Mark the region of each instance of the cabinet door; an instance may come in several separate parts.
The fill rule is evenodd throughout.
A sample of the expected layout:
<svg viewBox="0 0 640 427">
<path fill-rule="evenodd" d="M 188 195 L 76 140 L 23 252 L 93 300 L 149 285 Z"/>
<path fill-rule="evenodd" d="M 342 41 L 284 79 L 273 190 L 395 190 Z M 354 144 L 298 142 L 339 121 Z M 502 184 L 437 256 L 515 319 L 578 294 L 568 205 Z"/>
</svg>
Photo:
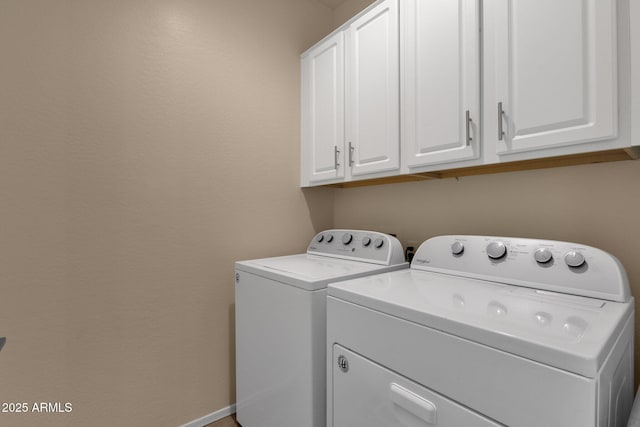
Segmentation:
<svg viewBox="0 0 640 427">
<path fill-rule="evenodd" d="M 311 182 L 325 181 L 344 177 L 344 98 L 344 37 L 343 32 L 339 32 L 308 52 L 302 60 L 302 144 L 301 148 L 302 166 L 302 183 Z"/>
<path fill-rule="evenodd" d="M 389 0 L 379 4 L 354 21 L 348 28 L 349 45 L 348 58 L 348 74 L 347 147 L 350 170 L 353 176 L 390 170 L 399 169 L 399 32 L 397 0 Z"/>
<path fill-rule="evenodd" d="M 479 154 L 480 132 L 480 74 L 479 70 L 480 22 L 478 0 L 408 0 L 403 5 L 401 20 L 402 95 L 403 112 L 402 117 L 402 136 L 403 156 L 407 165 L 411 167 L 477 158 Z"/>
<path fill-rule="evenodd" d="M 485 134 L 497 140 L 497 154 L 507 154 L 615 138 L 617 134 L 616 17 L 614 0 L 492 0 L 485 2 L 486 30 L 486 45 L 487 78 L 492 89 L 487 91 L 487 126 L 493 127 Z"/>
</svg>

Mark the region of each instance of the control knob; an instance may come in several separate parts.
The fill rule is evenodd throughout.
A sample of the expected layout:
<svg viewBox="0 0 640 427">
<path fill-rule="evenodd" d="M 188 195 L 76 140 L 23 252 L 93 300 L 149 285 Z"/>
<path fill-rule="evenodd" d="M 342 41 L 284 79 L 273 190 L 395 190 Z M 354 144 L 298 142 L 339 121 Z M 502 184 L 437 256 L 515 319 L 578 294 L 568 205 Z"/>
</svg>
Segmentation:
<svg viewBox="0 0 640 427">
<path fill-rule="evenodd" d="M 464 245 L 460 242 L 456 241 L 451 246 L 451 251 L 453 255 L 459 255 L 463 253 L 464 249 Z"/>
<path fill-rule="evenodd" d="M 369 246 L 371 243 L 371 238 L 369 237 L 363 237 L 362 241 L 362 245 L 365 247 Z"/>
<path fill-rule="evenodd" d="M 342 242 L 345 246 L 346 245 L 350 244 L 353 239 L 353 238 L 352 234 L 348 233 L 345 233 L 342 237 Z"/>
<path fill-rule="evenodd" d="M 568 252 L 567 252 L 565 256 L 565 261 L 568 266 L 573 268 L 577 268 L 581 266 L 585 263 L 585 259 L 583 255 L 579 252 L 573 250 Z"/>
<path fill-rule="evenodd" d="M 505 256 L 507 252 L 506 246 L 503 242 L 497 241 L 489 243 L 486 249 L 487 254 L 489 258 L 496 260 L 501 258 Z"/>
<path fill-rule="evenodd" d="M 376 238 L 374 241 L 374 247 L 378 249 L 382 247 L 384 243 L 384 240 L 381 238 Z"/>
<path fill-rule="evenodd" d="M 326 242 L 329 243 L 331 243 L 332 242 L 334 237 L 333 234 L 329 234 L 326 238 Z"/>
<path fill-rule="evenodd" d="M 323 234 L 319 234 L 316 238 L 316 241 L 319 243 L 323 241 L 324 240 L 324 236 Z"/>
<path fill-rule="evenodd" d="M 553 257 L 552 253 L 549 249 L 545 248 L 540 248 L 535 251 L 534 256 L 535 259 L 537 263 L 543 264 L 547 263 L 553 259 Z"/>
</svg>

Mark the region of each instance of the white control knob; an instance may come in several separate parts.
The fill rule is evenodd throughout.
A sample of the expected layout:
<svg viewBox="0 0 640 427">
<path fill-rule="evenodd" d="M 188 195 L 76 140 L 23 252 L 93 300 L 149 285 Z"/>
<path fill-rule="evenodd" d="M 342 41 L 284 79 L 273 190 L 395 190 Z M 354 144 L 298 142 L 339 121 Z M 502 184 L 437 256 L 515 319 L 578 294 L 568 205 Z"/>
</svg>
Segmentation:
<svg viewBox="0 0 640 427">
<path fill-rule="evenodd" d="M 535 251 L 534 255 L 535 261 L 542 264 L 547 263 L 552 260 L 553 256 L 551 251 L 549 249 L 545 248 L 540 248 Z"/>
<path fill-rule="evenodd" d="M 376 238 L 374 241 L 374 244 L 375 248 L 379 248 L 378 249 L 382 247 L 384 243 L 384 240 L 380 238 Z"/>
<path fill-rule="evenodd" d="M 352 234 L 348 233 L 345 233 L 342 237 L 342 242 L 344 245 L 348 245 L 353 239 L 353 238 Z"/>
<path fill-rule="evenodd" d="M 362 240 L 362 245 L 365 247 L 369 246 L 371 242 L 371 238 L 369 237 L 364 237 Z"/>
<path fill-rule="evenodd" d="M 464 245 L 460 242 L 456 241 L 451 246 L 451 251 L 453 255 L 459 255 L 463 253 L 464 249 Z"/>
<path fill-rule="evenodd" d="M 327 244 L 332 242 L 334 237 L 333 234 L 329 234 L 326 239 Z"/>
<path fill-rule="evenodd" d="M 323 234 L 319 234 L 316 238 L 316 241 L 319 243 L 323 241 L 324 240 L 324 236 Z"/>
<path fill-rule="evenodd" d="M 507 252 L 506 245 L 502 242 L 496 241 L 489 244 L 486 249 L 487 255 L 492 259 L 499 259 L 505 256 Z"/>
<path fill-rule="evenodd" d="M 585 263 L 585 259 L 583 255 L 579 252 L 575 251 L 569 251 L 565 256 L 565 260 L 566 264 L 570 267 L 577 268 L 581 266 Z"/>
</svg>

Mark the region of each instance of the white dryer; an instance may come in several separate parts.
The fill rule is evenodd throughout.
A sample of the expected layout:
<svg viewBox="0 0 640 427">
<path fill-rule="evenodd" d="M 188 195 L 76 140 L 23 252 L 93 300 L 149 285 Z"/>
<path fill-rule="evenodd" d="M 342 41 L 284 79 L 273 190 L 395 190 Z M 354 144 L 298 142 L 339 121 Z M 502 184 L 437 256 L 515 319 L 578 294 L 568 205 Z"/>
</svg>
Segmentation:
<svg viewBox="0 0 640 427">
<path fill-rule="evenodd" d="M 529 239 L 470 236 L 440 236 L 424 242 L 415 254 L 411 269 L 329 285 L 327 301 L 328 371 L 328 426 L 333 427 L 464 427 L 487 426 L 536 427 L 625 427 L 633 401 L 633 355 L 634 305 L 625 271 L 616 258 L 596 248 L 572 243 Z"/>
<path fill-rule="evenodd" d="M 410 267 L 405 261 L 401 244 L 395 237 L 377 232 L 349 230 L 327 230 L 315 236 L 304 254 L 236 262 L 236 304 L 235 311 L 236 325 L 236 409 L 238 422 L 244 427 L 325 427 L 326 402 L 326 288 L 328 283 L 376 274 Z"/>
</svg>

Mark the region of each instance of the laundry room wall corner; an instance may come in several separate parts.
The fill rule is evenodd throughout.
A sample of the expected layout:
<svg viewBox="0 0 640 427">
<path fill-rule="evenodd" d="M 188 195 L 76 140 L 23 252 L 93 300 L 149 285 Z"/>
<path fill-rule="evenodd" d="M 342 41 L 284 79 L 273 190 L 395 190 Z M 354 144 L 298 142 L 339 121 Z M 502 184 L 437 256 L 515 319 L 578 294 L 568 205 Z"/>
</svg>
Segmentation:
<svg viewBox="0 0 640 427">
<path fill-rule="evenodd" d="M 333 18 L 334 28 L 337 28 L 359 12 L 363 10 L 372 3 L 376 0 L 346 0 L 334 9 L 333 14 Z"/>
<path fill-rule="evenodd" d="M 315 187 L 311 188 L 302 188 L 301 190 L 304 196 L 308 209 L 308 213 L 315 231 L 319 232 L 333 227 L 334 197 L 335 189 L 323 187 Z"/>
</svg>

